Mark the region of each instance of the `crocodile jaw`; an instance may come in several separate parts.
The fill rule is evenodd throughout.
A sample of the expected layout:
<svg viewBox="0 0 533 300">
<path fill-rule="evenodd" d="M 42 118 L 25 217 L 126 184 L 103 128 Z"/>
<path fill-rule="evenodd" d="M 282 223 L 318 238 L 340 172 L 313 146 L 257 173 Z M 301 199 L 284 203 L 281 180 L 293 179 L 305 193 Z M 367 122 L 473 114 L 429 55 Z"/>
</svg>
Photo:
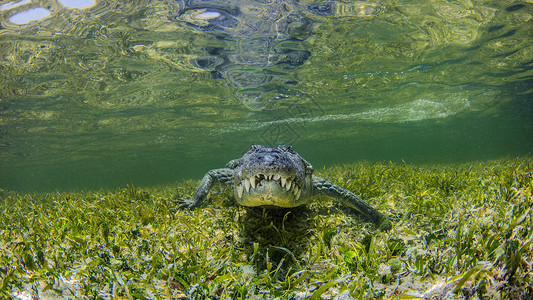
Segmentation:
<svg viewBox="0 0 533 300">
<path fill-rule="evenodd" d="M 288 176 L 276 174 L 269 174 L 267 175 L 260 173 L 246 177 L 236 184 L 234 190 L 235 198 L 240 205 L 247 206 L 265 206 L 288 207 L 295 207 L 306 203 L 308 199 L 309 189 L 311 182 L 311 175 L 304 184 L 292 176 Z"/>
</svg>

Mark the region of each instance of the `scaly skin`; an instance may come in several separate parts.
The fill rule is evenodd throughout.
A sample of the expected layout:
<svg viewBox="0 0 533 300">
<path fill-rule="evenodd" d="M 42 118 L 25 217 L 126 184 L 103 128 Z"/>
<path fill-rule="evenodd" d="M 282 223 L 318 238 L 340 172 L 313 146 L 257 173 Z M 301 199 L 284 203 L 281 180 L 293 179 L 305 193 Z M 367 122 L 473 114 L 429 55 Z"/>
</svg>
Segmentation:
<svg viewBox="0 0 533 300">
<path fill-rule="evenodd" d="M 343 188 L 323 178 L 312 175 L 313 167 L 289 146 L 283 145 L 274 148 L 270 148 L 255 144 L 242 158 L 230 161 L 225 168 L 209 170 L 203 178 L 194 196 L 190 199 L 178 199 L 181 208 L 193 208 L 199 206 L 206 197 L 211 186 L 216 182 L 232 187 L 237 203 L 243 206 L 286 207 L 296 207 L 310 202 L 315 195 L 326 195 L 332 197 L 343 204 L 358 210 L 372 222 L 384 230 L 390 229 L 392 225 L 383 215 L 349 190 Z"/>
</svg>

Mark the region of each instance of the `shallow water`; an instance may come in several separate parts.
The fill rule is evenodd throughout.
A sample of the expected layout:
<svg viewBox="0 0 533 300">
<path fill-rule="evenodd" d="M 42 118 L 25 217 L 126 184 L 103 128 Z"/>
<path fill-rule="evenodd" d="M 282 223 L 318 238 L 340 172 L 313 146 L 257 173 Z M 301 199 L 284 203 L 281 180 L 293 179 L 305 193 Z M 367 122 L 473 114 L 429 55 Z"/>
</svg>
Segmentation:
<svg viewBox="0 0 533 300">
<path fill-rule="evenodd" d="M 88 189 L 122 186 L 126 184 L 145 185 L 165 184 L 189 178 L 199 179 L 208 169 L 221 167 L 229 160 L 241 156 L 251 144 L 290 144 L 317 168 L 339 163 L 362 161 L 405 161 L 409 163 L 454 163 L 530 154 L 533 147 L 532 65 L 533 61 L 532 21 L 533 3 L 511 1 L 338 1 L 330 14 L 320 14 L 309 9 L 312 1 L 240 1 L 240 15 L 233 16 L 240 26 L 205 28 L 204 24 L 221 16 L 220 1 L 208 1 L 214 8 L 184 10 L 184 5 L 174 1 L 99 1 L 87 8 L 75 8 L 71 1 L 40 1 L 2 2 L 0 16 L 0 188 L 21 191 L 38 191 Z M 40 6 L 50 14 L 26 23 L 20 14 L 32 10 L 43 13 Z M 261 14 L 251 8 L 261 8 Z"/>
</svg>

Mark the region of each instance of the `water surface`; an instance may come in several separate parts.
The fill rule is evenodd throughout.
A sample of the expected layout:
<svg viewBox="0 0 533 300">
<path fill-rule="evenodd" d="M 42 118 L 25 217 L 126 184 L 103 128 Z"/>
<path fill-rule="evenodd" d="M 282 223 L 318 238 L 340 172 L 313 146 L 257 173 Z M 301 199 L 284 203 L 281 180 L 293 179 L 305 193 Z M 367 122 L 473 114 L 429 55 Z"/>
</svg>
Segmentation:
<svg viewBox="0 0 533 300">
<path fill-rule="evenodd" d="M 221 167 L 229 160 L 241 156 L 251 144 L 290 144 L 317 168 L 339 163 L 362 161 L 404 161 L 408 163 L 452 163 L 530 154 L 533 147 L 532 67 L 533 63 L 533 3 L 511 1 L 333 1 L 335 10 L 323 14 L 307 9 L 319 1 L 253 1 L 241 1 L 240 9 L 262 7 L 261 21 L 250 11 L 232 16 L 245 28 L 215 21 L 221 14 L 220 1 L 197 1 L 213 7 L 183 11 L 185 1 L 163 1 L 97 1 L 84 6 L 62 1 L 3 1 L 0 10 L 0 188 L 21 191 L 48 191 L 116 187 L 131 183 L 138 185 L 166 184 L 189 178 L 199 178 L 209 169 Z M 222 24 L 226 29 L 205 26 Z M 283 11 L 279 18 L 272 15 L 277 11 Z"/>
</svg>

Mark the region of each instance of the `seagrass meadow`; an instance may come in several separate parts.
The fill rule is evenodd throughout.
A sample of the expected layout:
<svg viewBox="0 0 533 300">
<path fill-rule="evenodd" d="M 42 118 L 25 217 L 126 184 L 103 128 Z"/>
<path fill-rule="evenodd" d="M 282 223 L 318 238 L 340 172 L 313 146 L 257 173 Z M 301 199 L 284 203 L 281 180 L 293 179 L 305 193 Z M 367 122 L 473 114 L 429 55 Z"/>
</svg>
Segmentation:
<svg viewBox="0 0 533 300">
<path fill-rule="evenodd" d="M 306 206 L 290 210 L 249 209 L 233 205 L 232 192 L 222 187 L 211 190 L 209 203 L 192 211 L 177 210 L 173 200 L 177 197 L 191 197 L 199 180 L 182 182 L 175 185 L 145 188 L 128 186 L 118 190 L 43 194 L 23 194 L 2 190 L 0 194 L 0 298 L 15 299 L 277 299 L 531 299 L 533 295 L 533 228 L 531 208 L 533 201 L 533 158 L 523 157 L 452 165 L 417 165 L 386 163 L 362 163 L 341 165 L 317 171 L 318 175 L 327 178 L 359 195 L 393 220 L 393 229 L 382 233 L 359 214 L 334 203 L 329 198 L 320 198 Z"/>
</svg>

